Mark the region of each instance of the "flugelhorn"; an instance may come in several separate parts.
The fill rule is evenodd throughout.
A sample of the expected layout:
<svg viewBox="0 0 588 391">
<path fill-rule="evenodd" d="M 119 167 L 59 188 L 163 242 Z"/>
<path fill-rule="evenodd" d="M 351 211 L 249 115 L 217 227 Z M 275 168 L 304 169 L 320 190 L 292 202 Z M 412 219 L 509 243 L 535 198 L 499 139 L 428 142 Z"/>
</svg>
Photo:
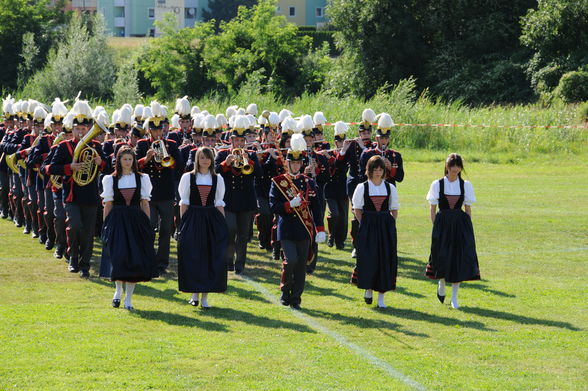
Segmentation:
<svg viewBox="0 0 588 391">
<path fill-rule="evenodd" d="M 246 151 L 240 148 L 236 148 L 231 151 L 231 154 L 235 155 L 236 157 L 233 163 L 233 167 L 240 170 L 243 175 L 249 175 L 253 173 L 254 167 L 249 164 L 249 157 Z"/>
<path fill-rule="evenodd" d="M 151 148 L 155 151 L 154 159 L 155 162 L 163 167 L 172 167 L 175 162 L 174 157 L 170 156 L 166 148 L 164 141 L 160 139 L 153 141 Z"/>
<path fill-rule="evenodd" d="M 92 128 L 77 144 L 73 156 L 73 162 L 82 164 L 81 169 L 73 173 L 72 177 L 76 184 L 80 186 L 85 186 L 91 183 L 97 175 L 98 165 L 93 161 L 99 155 L 95 149 L 90 146 L 93 139 L 103 132 L 108 134 L 109 130 L 96 119 Z"/>
</svg>

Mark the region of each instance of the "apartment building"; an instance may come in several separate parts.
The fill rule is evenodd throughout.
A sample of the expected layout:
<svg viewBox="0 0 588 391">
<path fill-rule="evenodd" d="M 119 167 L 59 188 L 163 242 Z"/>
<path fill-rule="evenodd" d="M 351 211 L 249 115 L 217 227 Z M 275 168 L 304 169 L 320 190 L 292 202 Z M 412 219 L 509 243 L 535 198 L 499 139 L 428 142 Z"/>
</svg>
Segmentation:
<svg viewBox="0 0 588 391">
<path fill-rule="evenodd" d="M 327 0 L 279 0 L 278 3 L 277 14 L 284 15 L 289 22 L 297 24 L 299 26 L 313 26 L 320 27 L 327 22 L 325 15 L 325 9 L 327 5 Z"/>
</svg>

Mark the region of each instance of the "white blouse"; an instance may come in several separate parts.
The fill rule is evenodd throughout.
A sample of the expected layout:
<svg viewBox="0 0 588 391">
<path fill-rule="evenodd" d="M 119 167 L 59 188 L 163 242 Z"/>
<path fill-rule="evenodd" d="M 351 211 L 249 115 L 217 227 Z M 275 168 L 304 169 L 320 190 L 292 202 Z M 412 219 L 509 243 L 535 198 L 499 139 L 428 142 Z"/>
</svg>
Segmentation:
<svg viewBox="0 0 588 391">
<path fill-rule="evenodd" d="M 105 202 L 110 202 L 114 200 L 113 177 L 112 175 L 107 175 L 102 178 L 103 191 L 101 195 Z M 152 186 L 149 176 L 146 174 L 141 174 L 141 200 L 148 200 L 149 202 L 151 196 Z M 118 189 L 136 188 L 135 174 L 131 173 L 132 174 L 123 175 L 119 178 L 118 183 Z"/>
<path fill-rule="evenodd" d="M 364 198 L 365 184 L 362 183 L 357 186 L 353 195 L 352 200 L 353 209 L 363 209 L 364 205 Z M 386 186 L 384 180 L 380 185 L 376 186 L 371 180 L 368 180 L 367 183 L 369 187 L 369 196 L 383 196 L 387 195 Z M 400 208 L 398 196 L 396 187 L 392 184 L 389 183 L 390 188 L 389 205 L 389 210 L 397 210 Z"/>
<path fill-rule="evenodd" d="M 444 181 L 444 191 L 446 195 L 460 195 L 461 193 L 459 181 L 459 178 L 452 182 L 451 183 L 446 175 L 443 179 Z M 439 181 L 435 179 L 432 183 L 426 198 L 431 205 L 438 205 L 439 201 L 439 194 L 440 190 Z M 468 181 L 464 180 L 464 205 L 470 205 L 476 201 L 476 200 L 472 184 Z"/>
<path fill-rule="evenodd" d="M 190 205 L 190 185 L 191 187 L 190 179 L 191 171 L 182 175 L 179 185 L 178 190 L 181 200 L 179 205 Z M 225 206 L 224 198 L 225 190 L 225 185 L 222 176 L 217 175 L 217 183 L 214 201 L 214 206 Z M 213 182 L 211 173 L 204 174 L 198 173 L 196 175 L 196 185 L 207 185 L 212 186 Z"/>
</svg>

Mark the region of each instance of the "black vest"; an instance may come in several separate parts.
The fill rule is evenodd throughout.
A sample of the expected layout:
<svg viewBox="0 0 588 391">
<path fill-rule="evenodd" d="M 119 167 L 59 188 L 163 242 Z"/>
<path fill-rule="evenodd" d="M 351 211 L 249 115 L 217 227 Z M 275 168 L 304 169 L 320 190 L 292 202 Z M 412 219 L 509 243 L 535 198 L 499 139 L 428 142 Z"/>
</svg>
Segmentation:
<svg viewBox="0 0 588 391">
<path fill-rule="evenodd" d="M 216 175 L 212 175 L 212 186 L 207 198 L 206 205 L 202 205 L 201 196 L 198 187 L 196 183 L 196 176 L 193 172 L 190 175 L 190 206 L 214 206 L 215 198 L 217 183 L 218 179 Z"/>
<path fill-rule="evenodd" d="M 386 198 L 382 204 L 381 209 L 378 211 L 371 198 L 369 194 L 369 184 L 367 181 L 363 183 L 364 189 L 364 204 L 363 211 L 372 211 L 381 212 L 379 211 L 389 212 L 389 200 L 391 191 L 390 189 L 390 185 L 387 181 L 383 181 L 387 190 L 387 194 Z"/>
<path fill-rule="evenodd" d="M 136 206 L 140 205 L 141 195 L 141 176 L 139 173 L 135 173 L 135 177 L 136 185 L 134 193 L 129 206 Z M 119 178 L 113 175 L 113 187 L 114 195 L 113 204 L 116 205 L 126 206 L 126 202 L 119 188 L 118 189 L 118 184 Z"/>
<path fill-rule="evenodd" d="M 444 178 L 439 180 L 439 209 L 442 210 L 451 209 L 447 198 L 444 192 Z M 459 177 L 460 187 L 460 195 L 453 209 L 461 209 L 464 199 L 464 181 Z"/>
</svg>

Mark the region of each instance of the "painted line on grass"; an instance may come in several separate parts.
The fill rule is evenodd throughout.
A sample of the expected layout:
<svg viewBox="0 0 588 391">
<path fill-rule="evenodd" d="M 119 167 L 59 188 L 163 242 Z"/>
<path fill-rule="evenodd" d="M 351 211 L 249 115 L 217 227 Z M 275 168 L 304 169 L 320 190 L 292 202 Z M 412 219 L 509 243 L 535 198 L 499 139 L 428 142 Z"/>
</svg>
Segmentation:
<svg viewBox="0 0 588 391">
<path fill-rule="evenodd" d="M 311 317 L 300 311 L 295 310 L 291 310 L 292 314 L 304 322 L 315 330 L 333 339 L 367 361 L 383 370 L 386 373 L 393 378 L 400 381 L 417 390 L 427 390 L 424 386 L 402 373 L 386 362 L 378 358 L 362 347 L 349 341 L 342 335 L 317 322 Z M 269 290 L 251 278 L 241 275 L 240 277 L 265 297 L 270 302 L 278 306 L 282 306 L 277 297 L 272 294 Z"/>
</svg>

